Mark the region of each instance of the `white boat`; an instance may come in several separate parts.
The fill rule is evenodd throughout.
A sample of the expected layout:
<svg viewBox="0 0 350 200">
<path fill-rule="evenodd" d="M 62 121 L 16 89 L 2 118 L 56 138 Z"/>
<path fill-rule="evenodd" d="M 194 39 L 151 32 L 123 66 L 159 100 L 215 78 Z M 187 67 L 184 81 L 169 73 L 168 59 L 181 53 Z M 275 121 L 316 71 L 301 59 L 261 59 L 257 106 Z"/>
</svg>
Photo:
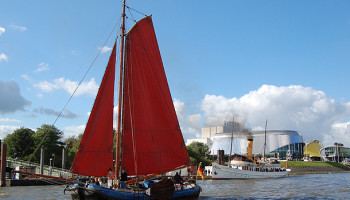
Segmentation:
<svg viewBox="0 0 350 200">
<path fill-rule="evenodd" d="M 248 139 L 247 155 L 234 154 L 232 159 L 227 166 L 225 165 L 221 165 L 217 163 L 212 163 L 212 180 L 231 179 L 245 179 L 266 178 L 278 178 L 283 177 L 288 175 L 292 171 L 289 169 L 281 168 L 280 163 L 277 158 L 255 159 L 252 155 L 253 139 Z"/>
</svg>

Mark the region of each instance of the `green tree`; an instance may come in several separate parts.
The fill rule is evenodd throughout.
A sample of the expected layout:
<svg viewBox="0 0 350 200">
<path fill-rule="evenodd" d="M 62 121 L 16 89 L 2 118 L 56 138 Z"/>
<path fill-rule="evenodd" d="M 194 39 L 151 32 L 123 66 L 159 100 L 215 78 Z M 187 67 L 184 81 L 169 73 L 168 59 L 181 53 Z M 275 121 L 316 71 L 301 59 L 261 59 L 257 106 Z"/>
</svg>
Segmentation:
<svg viewBox="0 0 350 200">
<path fill-rule="evenodd" d="M 57 167 L 61 165 L 60 164 L 62 160 L 62 151 L 63 145 L 64 143 L 62 142 L 63 132 L 58 129 L 55 126 L 51 125 L 47 125 L 45 124 L 38 128 L 36 133 L 35 136 L 35 144 L 37 152 L 35 152 L 35 155 L 33 161 L 35 162 L 39 162 L 40 158 L 40 147 L 44 147 L 44 162 L 47 166 L 50 162 L 50 159 L 52 159 L 52 164 Z"/>
<path fill-rule="evenodd" d="M 191 159 L 193 165 L 198 165 L 201 161 L 203 165 L 206 166 L 211 164 L 211 159 L 210 161 L 207 157 L 209 156 L 210 150 L 209 152 L 209 147 L 203 143 L 198 142 L 194 142 L 187 146 L 187 150 Z"/>
<path fill-rule="evenodd" d="M 16 157 L 20 159 L 25 160 L 29 158 L 30 154 L 32 154 L 34 150 L 34 138 L 35 132 L 32 130 L 28 128 L 21 127 L 13 132 L 12 134 L 8 134 L 5 138 L 4 141 L 7 145 L 7 156 L 14 158 L 16 158 Z"/>
<path fill-rule="evenodd" d="M 70 168 L 74 160 L 74 159 L 79 147 L 83 134 L 79 134 L 77 137 L 73 136 L 70 137 L 65 140 L 64 143 L 67 145 L 66 150 L 67 158 L 66 163 L 66 167 L 69 168 Z"/>
</svg>

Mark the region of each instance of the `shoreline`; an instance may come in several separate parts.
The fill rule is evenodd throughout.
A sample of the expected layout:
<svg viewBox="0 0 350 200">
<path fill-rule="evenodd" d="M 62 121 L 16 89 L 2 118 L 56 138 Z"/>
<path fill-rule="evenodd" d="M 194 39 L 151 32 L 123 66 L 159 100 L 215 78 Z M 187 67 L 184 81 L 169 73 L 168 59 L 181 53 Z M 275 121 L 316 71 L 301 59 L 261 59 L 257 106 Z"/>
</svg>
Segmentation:
<svg viewBox="0 0 350 200">
<path fill-rule="evenodd" d="M 285 167 L 291 169 L 291 173 L 288 175 L 292 175 L 313 174 L 317 174 L 338 173 L 350 173 L 350 167 L 339 163 L 330 162 L 314 161 L 307 162 L 303 161 L 291 161 L 285 162 L 287 161 L 281 161 L 281 167 Z"/>
<path fill-rule="evenodd" d="M 296 175 L 313 174 L 320 174 L 337 173 L 350 173 L 350 168 L 348 167 L 289 167 L 287 168 L 291 169 L 291 173 L 288 175 Z"/>
</svg>

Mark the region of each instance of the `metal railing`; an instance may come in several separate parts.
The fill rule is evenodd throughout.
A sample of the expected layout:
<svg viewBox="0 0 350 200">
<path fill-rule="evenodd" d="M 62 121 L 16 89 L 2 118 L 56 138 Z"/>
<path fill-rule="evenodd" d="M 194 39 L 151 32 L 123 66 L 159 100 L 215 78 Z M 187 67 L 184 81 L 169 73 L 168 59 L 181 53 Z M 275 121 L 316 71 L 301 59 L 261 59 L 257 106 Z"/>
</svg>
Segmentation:
<svg viewBox="0 0 350 200">
<path fill-rule="evenodd" d="M 29 163 L 26 161 L 10 158 L 12 157 L 7 157 L 7 159 L 6 166 L 12 168 L 20 167 L 20 168 L 25 166 L 28 172 L 39 174 L 41 174 L 40 169 L 40 164 L 36 163 Z M 73 175 L 69 170 L 55 167 L 54 166 L 44 165 L 43 168 L 43 175 L 55 176 L 56 177 L 68 178 L 73 177 Z"/>
</svg>

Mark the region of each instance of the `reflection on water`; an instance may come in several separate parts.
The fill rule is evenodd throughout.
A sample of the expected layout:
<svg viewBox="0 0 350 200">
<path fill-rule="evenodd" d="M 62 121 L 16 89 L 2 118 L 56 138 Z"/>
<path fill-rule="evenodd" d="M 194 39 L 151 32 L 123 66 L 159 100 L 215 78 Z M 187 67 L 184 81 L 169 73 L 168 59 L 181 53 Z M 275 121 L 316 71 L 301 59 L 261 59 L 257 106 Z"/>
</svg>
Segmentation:
<svg viewBox="0 0 350 200">
<path fill-rule="evenodd" d="M 214 181 L 210 180 L 203 182 L 199 182 L 203 190 L 201 194 L 201 199 L 299 199 L 297 200 L 306 199 L 350 199 L 350 173 L 339 173 L 337 174 L 316 174 L 293 176 L 277 179 L 265 179 L 243 180 L 230 180 Z"/>
<path fill-rule="evenodd" d="M 350 199 L 350 173 L 340 173 L 338 174 L 313 174 L 309 175 L 293 176 L 277 179 L 234 180 L 230 180 L 214 181 L 210 180 L 202 181 L 198 181 L 202 188 L 200 199 L 206 200 L 219 199 L 236 199 L 243 200 L 250 199 L 254 200 L 267 199 L 292 199 L 301 200 L 342 199 Z M 71 199 L 69 195 L 64 195 L 63 192 L 65 185 L 59 186 L 38 186 L 16 187 L 6 187 L 0 188 L 0 199 L 27 200 L 35 200 L 37 199 L 48 200 Z"/>
</svg>

